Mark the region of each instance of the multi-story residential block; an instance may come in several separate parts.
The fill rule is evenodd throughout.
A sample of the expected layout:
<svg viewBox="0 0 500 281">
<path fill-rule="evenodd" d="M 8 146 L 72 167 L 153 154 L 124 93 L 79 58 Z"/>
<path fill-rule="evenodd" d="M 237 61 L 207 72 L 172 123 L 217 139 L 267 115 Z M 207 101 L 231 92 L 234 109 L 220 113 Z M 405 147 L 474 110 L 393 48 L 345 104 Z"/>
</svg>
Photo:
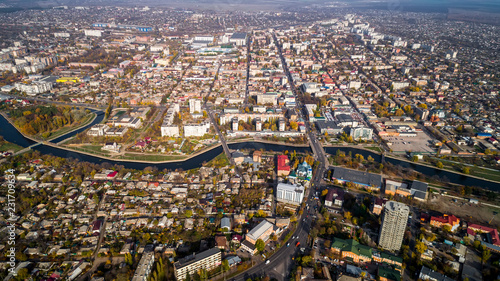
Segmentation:
<svg viewBox="0 0 500 281">
<path fill-rule="evenodd" d="M 284 118 L 279 118 L 278 124 L 279 130 L 280 131 L 285 131 L 285 128 L 286 124 Z"/>
<path fill-rule="evenodd" d="M 191 255 L 180 260 L 174 264 L 174 273 L 177 280 L 184 280 L 188 272 L 191 277 L 201 269 L 208 271 L 214 269 L 221 264 L 221 254 L 220 249 L 215 247 L 206 251 L 196 254 Z"/>
<path fill-rule="evenodd" d="M 161 131 L 161 136 L 164 137 L 164 136 L 169 137 L 179 137 L 179 126 L 175 125 L 167 125 L 165 124 L 160 127 Z"/>
<path fill-rule="evenodd" d="M 409 212 L 409 208 L 407 205 L 394 201 L 390 201 L 386 203 L 382 221 L 382 226 L 380 230 L 379 241 L 379 246 L 385 249 L 392 251 L 396 251 L 400 249 L 403 239 L 405 230 L 407 223 Z"/>
<path fill-rule="evenodd" d="M 132 281 L 144 281 L 148 280 L 149 275 L 151 272 L 152 267 L 154 263 L 154 253 L 155 252 L 151 251 L 150 252 L 144 253 L 139 263 L 132 279 Z"/>
<path fill-rule="evenodd" d="M 201 137 L 208 133 L 209 132 L 210 124 L 209 122 L 204 122 L 200 124 L 188 124 L 184 125 L 184 136 L 187 137 Z"/>
<path fill-rule="evenodd" d="M 98 30 L 84 30 L 85 36 L 100 37 L 102 36 L 102 31 Z"/>
<path fill-rule="evenodd" d="M 255 121 L 255 125 L 256 131 L 262 131 L 262 123 L 260 119 L 261 118 L 256 118 Z"/>
<path fill-rule="evenodd" d="M 231 126 L 232 124 L 232 130 L 234 131 L 238 131 L 238 118 L 233 118 L 232 121 Z"/>
<path fill-rule="evenodd" d="M 189 102 L 190 113 L 192 114 L 196 112 L 199 113 L 201 113 L 201 100 L 197 99 L 190 99 Z"/>
</svg>

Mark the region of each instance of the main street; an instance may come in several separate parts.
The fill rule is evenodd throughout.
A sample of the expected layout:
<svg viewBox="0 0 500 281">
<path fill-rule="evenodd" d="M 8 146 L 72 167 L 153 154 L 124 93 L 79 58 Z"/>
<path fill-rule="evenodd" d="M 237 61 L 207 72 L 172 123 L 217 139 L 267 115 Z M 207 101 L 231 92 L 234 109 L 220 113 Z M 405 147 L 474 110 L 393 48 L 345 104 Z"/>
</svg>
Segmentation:
<svg viewBox="0 0 500 281">
<path fill-rule="evenodd" d="M 236 166 L 234 160 L 231 156 L 227 143 L 224 136 L 220 130 L 216 120 L 215 115 L 211 107 L 207 106 L 207 102 L 212 92 L 212 90 L 215 84 L 218 79 L 219 71 L 221 67 L 221 64 L 219 64 L 218 68 L 208 92 L 204 99 L 203 108 L 205 109 L 215 131 L 218 136 L 223 148 L 224 152 L 232 165 L 234 166 L 237 174 L 240 175 L 239 171 Z"/>
<path fill-rule="evenodd" d="M 244 281 L 248 279 L 266 275 L 279 281 L 288 279 L 290 273 L 293 267 L 294 258 L 302 247 L 308 249 L 309 239 L 309 234 L 311 227 L 314 211 L 313 206 L 318 203 L 314 199 L 314 192 L 321 180 L 325 170 L 327 158 L 322 146 L 318 141 L 316 135 L 306 121 L 306 128 L 308 139 L 318 164 L 312 179 L 310 187 L 306 192 L 304 199 L 305 203 L 310 206 L 309 210 L 305 210 L 302 215 L 298 219 L 297 226 L 294 232 L 291 236 L 298 238 L 288 240 L 290 246 L 284 245 L 274 254 L 269 259 L 269 263 L 263 262 L 254 266 L 248 270 L 231 279 L 237 281 Z M 281 59 L 283 69 L 288 78 L 292 91 L 297 99 L 298 93 L 282 52 L 282 49 L 275 35 L 273 34 L 274 41 Z M 301 117 L 305 120 L 301 108 L 301 103 L 297 101 L 296 110 Z M 296 247 L 297 242 L 300 242 L 299 247 Z"/>
</svg>

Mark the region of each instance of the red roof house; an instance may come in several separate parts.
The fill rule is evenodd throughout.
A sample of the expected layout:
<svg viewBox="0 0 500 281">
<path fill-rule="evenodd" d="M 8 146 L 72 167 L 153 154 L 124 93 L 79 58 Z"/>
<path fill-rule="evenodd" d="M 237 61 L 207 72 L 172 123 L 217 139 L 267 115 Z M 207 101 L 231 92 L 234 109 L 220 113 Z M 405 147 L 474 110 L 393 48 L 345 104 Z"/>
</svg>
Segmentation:
<svg viewBox="0 0 500 281">
<path fill-rule="evenodd" d="M 432 216 L 430 220 L 430 223 L 432 226 L 440 228 L 446 225 L 450 226 L 450 227 L 453 232 L 459 227 L 460 223 L 460 219 L 459 219 L 453 215 L 450 215 L 444 214 L 443 217 L 438 217 Z"/>
<path fill-rule="evenodd" d="M 277 160 L 277 175 L 280 176 L 285 176 L 289 175 L 290 171 L 289 160 L 287 155 L 278 155 Z"/>
</svg>

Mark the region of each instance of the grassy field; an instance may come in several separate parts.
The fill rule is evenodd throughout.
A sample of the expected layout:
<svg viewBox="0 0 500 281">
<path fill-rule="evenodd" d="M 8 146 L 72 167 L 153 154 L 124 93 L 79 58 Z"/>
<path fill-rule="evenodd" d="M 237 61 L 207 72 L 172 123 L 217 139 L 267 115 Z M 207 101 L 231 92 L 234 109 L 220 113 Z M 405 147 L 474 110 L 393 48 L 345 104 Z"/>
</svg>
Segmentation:
<svg viewBox="0 0 500 281">
<path fill-rule="evenodd" d="M 382 152 L 382 150 L 378 147 L 363 147 L 366 149 L 372 150 L 378 152 Z"/>
<path fill-rule="evenodd" d="M 475 176 L 491 180 L 500 182 L 500 171 L 493 171 L 481 168 L 482 167 L 470 167 L 470 174 Z"/>
<path fill-rule="evenodd" d="M 5 141 L 0 145 L 0 151 L 11 151 L 15 152 L 19 151 L 23 149 L 23 147 L 16 145 L 16 144 Z"/>
<path fill-rule="evenodd" d="M 500 182 L 500 171 L 494 171 L 492 170 L 474 166 L 467 166 L 465 167 L 469 167 L 469 175 L 470 175 L 482 178 L 489 180 L 496 181 Z M 463 172 L 461 167 L 462 165 L 455 164 L 447 161 L 445 160 L 440 160 L 443 165 L 445 170 L 450 170 L 450 171 L 462 173 Z"/>
<path fill-rule="evenodd" d="M 210 166 L 219 167 L 223 167 L 229 165 L 230 163 L 225 153 L 221 153 L 216 157 L 208 162 L 207 165 Z"/>
<path fill-rule="evenodd" d="M 94 154 L 100 156 L 104 156 L 109 157 L 110 155 L 110 154 L 106 152 L 101 150 L 102 145 L 83 145 L 85 146 L 73 147 L 69 147 L 72 149 L 89 153 Z"/>
<path fill-rule="evenodd" d="M 162 161 L 177 160 L 181 160 L 186 158 L 186 156 L 182 156 L 162 155 L 143 155 L 126 153 L 125 154 L 124 156 L 121 155 L 115 158 L 120 159 L 138 160 L 147 161 Z"/>
</svg>

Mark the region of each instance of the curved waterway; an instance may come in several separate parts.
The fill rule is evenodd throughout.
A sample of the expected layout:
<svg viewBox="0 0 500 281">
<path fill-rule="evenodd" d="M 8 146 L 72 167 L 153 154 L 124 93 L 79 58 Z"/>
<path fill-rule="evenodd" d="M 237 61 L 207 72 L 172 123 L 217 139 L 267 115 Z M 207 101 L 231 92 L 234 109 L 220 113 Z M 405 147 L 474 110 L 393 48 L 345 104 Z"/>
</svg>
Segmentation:
<svg viewBox="0 0 500 281">
<path fill-rule="evenodd" d="M 51 154 L 55 156 L 100 164 L 106 162 L 112 164 L 122 165 L 126 168 L 137 169 L 141 170 L 149 166 L 156 166 L 159 170 L 168 169 L 172 170 L 179 169 L 187 170 L 200 167 L 203 163 L 211 160 L 223 152 L 222 146 L 218 146 L 208 150 L 200 154 L 185 160 L 146 163 L 127 160 L 123 161 L 117 160 L 110 160 L 51 146 L 41 144 L 33 148 L 43 154 Z M 470 186 L 476 186 L 496 191 L 500 191 L 500 183 L 494 182 L 447 171 L 437 169 L 416 163 L 409 162 L 386 156 L 385 161 L 392 164 L 415 170 L 430 177 L 437 176 L 452 183 Z M 248 142 L 234 143 L 228 145 L 230 149 L 262 149 L 268 151 L 282 152 L 286 150 L 290 151 L 305 152 L 312 152 L 309 146 L 297 146 L 247 141 Z M 26 138 L 2 116 L 0 116 L 0 134 L 8 141 L 23 147 L 27 147 L 36 143 Z M 365 159 L 371 156 L 377 162 L 381 162 L 381 155 L 377 153 L 366 150 L 353 147 L 325 147 L 325 152 L 334 155 L 340 150 L 346 153 L 359 154 L 363 155 Z M 51 143 L 57 143 L 73 136 L 102 121 L 105 116 L 98 110 L 97 116 L 93 122 L 75 131 L 70 132 L 51 141 Z"/>
</svg>

